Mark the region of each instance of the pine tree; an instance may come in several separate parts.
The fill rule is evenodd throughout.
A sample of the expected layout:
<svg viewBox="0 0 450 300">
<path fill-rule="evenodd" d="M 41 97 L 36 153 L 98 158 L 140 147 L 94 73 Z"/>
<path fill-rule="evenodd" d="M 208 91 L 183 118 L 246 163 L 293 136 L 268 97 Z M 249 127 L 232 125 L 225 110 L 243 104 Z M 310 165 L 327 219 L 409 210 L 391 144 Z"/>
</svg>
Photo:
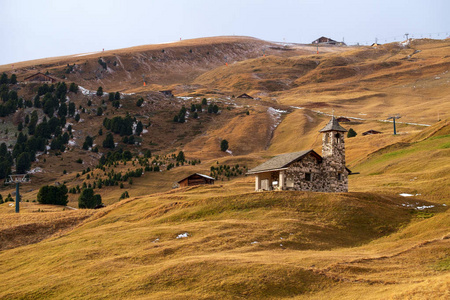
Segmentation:
<svg viewBox="0 0 450 300">
<path fill-rule="evenodd" d="M 177 162 L 184 162 L 185 160 L 184 152 L 182 151 L 180 151 L 177 156 L 176 159 Z"/>
<path fill-rule="evenodd" d="M 347 134 L 348 139 L 349 138 L 354 137 L 357 135 L 356 131 L 355 131 L 351 128 L 350 128 Z"/>
<path fill-rule="evenodd" d="M 20 154 L 16 160 L 16 172 L 19 174 L 24 174 L 31 166 L 31 162 L 30 155 L 28 152 L 24 152 Z"/>
<path fill-rule="evenodd" d="M 109 148 L 114 149 L 115 145 L 113 135 L 110 133 L 108 133 L 104 141 L 103 142 L 103 147 L 105 148 Z"/>
<path fill-rule="evenodd" d="M 8 82 L 8 77 L 6 73 L 2 73 L 1 77 L 0 78 L 0 85 L 3 84 L 7 84 Z"/>
<path fill-rule="evenodd" d="M 135 134 L 139 136 L 142 133 L 143 129 L 143 125 L 141 121 L 138 121 L 135 132 L 137 133 Z"/>
<path fill-rule="evenodd" d="M 75 104 L 74 102 L 70 102 L 68 106 L 68 114 L 69 116 L 73 116 L 75 112 Z"/>
<path fill-rule="evenodd" d="M 69 87 L 69 91 L 75 93 L 79 92 L 78 91 L 78 85 L 72 82 Z"/>
<path fill-rule="evenodd" d="M 103 88 L 100 86 L 99 86 L 96 93 L 97 96 L 102 96 L 103 94 Z"/>
<path fill-rule="evenodd" d="M 228 146 L 228 142 L 227 140 L 223 140 L 222 139 L 221 144 L 220 148 L 221 146 L 221 151 L 226 152 L 224 151 L 228 150 L 229 144 Z"/>
<path fill-rule="evenodd" d="M 13 84 L 17 84 L 17 78 L 15 74 L 12 74 L 10 79 L 9 83 L 15 85 Z"/>
<path fill-rule="evenodd" d="M 84 188 L 80 195 L 78 201 L 79 208 L 94 208 L 102 204 L 102 202 L 101 195 L 97 194 L 94 194 L 94 190 L 91 188 L 86 188 L 85 190 Z"/>
</svg>

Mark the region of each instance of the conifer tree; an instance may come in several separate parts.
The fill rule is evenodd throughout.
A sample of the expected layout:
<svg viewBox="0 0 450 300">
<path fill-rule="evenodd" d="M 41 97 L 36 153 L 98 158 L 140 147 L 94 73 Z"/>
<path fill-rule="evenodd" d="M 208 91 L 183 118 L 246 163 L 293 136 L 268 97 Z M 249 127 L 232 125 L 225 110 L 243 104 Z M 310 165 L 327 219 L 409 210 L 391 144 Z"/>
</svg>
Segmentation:
<svg viewBox="0 0 450 300">
<path fill-rule="evenodd" d="M 103 94 L 103 88 L 100 86 L 99 86 L 96 93 L 97 96 L 102 96 Z"/>
</svg>

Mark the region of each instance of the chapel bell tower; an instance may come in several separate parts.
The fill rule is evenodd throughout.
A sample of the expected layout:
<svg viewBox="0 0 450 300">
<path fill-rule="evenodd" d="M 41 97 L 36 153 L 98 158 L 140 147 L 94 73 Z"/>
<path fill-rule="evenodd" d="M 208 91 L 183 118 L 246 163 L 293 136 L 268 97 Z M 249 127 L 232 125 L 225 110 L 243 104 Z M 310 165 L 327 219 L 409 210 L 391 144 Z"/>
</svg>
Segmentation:
<svg viewBox="0 0 450 300">
<path fill-rule="evenodd" d="M 344 135 L 347 130 L 340 125 L 335 117 L 333 115 L 329 123 L 324 128 L 319 131 L 323 133 L 322 142 L 322 149 L 323 167 L 326 189 L 332 192 L 344 192 L 348 191 L 348 176 L 349 172 L 345 165 L 345 146 Z"/>
</svg>

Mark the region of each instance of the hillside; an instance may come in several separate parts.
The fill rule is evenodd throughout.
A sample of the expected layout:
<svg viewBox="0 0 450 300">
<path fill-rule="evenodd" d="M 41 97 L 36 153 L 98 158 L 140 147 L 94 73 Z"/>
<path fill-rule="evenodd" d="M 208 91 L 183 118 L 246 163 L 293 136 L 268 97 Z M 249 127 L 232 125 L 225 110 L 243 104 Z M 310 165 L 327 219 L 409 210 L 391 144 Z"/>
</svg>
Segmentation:
<svg viewBox="0 0 450 300">
<path fill-rule="evenodd" d="M 0 179 L 9 167 L 15 171 L 21 154 L 30 153 L 35 156 L 29 167 L 31 183 L 21 185 L 21 214 L 15 214 L 13 201 L 0 204 L 0 299 L 55 298 L 256 299 L 265 298 L 324 299 L 436 299 L 449 297 L 449 254 L 450 157 L 449 40 L 415 40 L 372 47 L 320 47 L 317 55 L 315 46 L 273 43 L 247 37 L 214 37 L 22 62 L 0 67 L 8 79 L 15 73 L 19 83 L 0 84 Z M 357 136 L 345 139 L 347 166 L 356 174 L 349 176 L 349 193 L 254 192 L 254 177 L 245 175 L 247 170 L 278 154 L 309 149 L 321 152 L 322 135 L 318 132 L 330 119 L 331 114 L 350 118 L 342 127 L 356 130 Z M 68 207 L 40 204 L 35 201 L 41 185 L 68 187 Z M 106 207 L 98 210 L 77 209 L 80 192 L 88 186 L 100 195 Z M 214 186 L 176 188 L 179 180 L 196 172 L 216 177 Z M 21 84 L 22 79 L 38 71 L 47 72 L 61 81 L 55 85 Z M 397 113 L 401 115 L 394 136 L 392 125 L 386 118 Z M 0 186 L 3 200 L 15 191 L 13 186 Z M 229 141 L 228 152 L 220 151 L 221 140 Z M 367 130 L 378 130 L 381 134 L 363 135 Z M 172 90 L 174 97 L 165 95 L 160 90 Z M 237 98 L 243 92 L 255 99 Z M 104 95 L 95 93 L 100 85 Z M 112 136 L 112 144 L 103 142 Z"/>
<path fill-rule="evenodd" d="M 407 208 L 402 206 L 403 199 L 360 193 L 341 195 L 289 192 L 256 194 L 241 194 L 236 199 L 236 187 L 230 196 L 221 195 L 221 187 L 197 188 L 171 193 L 142 197 L 122 202 L 98 213 L 69 234 L 31 246 L 18 248 L 0 254 L 3 279 L 0 284 L 3 297 L 12 299 L 26 297 L 51 297 L 55 298 L 78 297 L 114 298 L 121 297 L 179 298 L 186 297 L 202 298 L 215 297 L 227 298 L 246 297 L 252 298 L 271 297 L 311 296 L 317 292 L 331 292 L 350 286 L 367 289 L 371 283 L 372 289 L 385 288 L 385 277 L 360 270 L 355 274 L 350 266 L 360 261 L 372 266 L 377 260 L 360 260 L 388 253 L 401 253 L 406 245 L 416 243 L 415 239 L 407 240 L 401 248 L 394 246 L 399 243 L 390 237 L 383 240 L 381 249 L 377 243 L 365 246 L 370 241 L 393 233 L 410 222 L 426 224 L 428 220 L 421 221 Z M 429 278 L 436 278 L 436 274 L 428 272 L 407 279 L 423 282 Z M 426 246 L 444 254 L 443 241 Z M 390 285 L 391 289 L 401 288 L 404 284 L 402 280 Z M 414 257 L 419 249 L 400 254 L 407 257 Z M 350 252 L 344 248 L 357 246 L 362 250 Z M 427 261 L 428 266 L 439 263 L 439 258 Z M 391 272 L 404 272 L 407 270 L 393 267 Z M 408 229 L 403 229 L 396 236 L 407 235 Z M 20 284 L 13 279 L 21 274 Z M 347 266 L 344 272 L 340 272 L 343 266 Z M 51 270 L 52 277 L 45 276 Z M 18 262 L 24 267 L 17 269 Z M 421 201 L 420 206 L 429 204 Z"/>
</svg>

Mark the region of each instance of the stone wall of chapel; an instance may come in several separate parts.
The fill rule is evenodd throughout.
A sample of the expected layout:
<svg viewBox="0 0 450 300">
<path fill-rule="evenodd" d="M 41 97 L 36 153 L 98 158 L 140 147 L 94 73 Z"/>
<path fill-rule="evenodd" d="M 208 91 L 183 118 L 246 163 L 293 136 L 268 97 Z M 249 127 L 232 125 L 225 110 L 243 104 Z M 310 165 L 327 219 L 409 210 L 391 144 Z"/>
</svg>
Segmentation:
<svg viewBox="0 0 450 300">
<path fill-rule="evenodd" d="M 298 161 L 290 164 L 285 172 L 286 177 L 286 181 L 293 181 L 293 187 L 287 189 L 297 190 L 308 191 L 316 191 L 325 192 L 325 184 L 323 178 L 323 173 L 321 169 L 322 165 L 312 154 L 309 154 Z M 311 180 L 306 182 L 305 176 L 306 172 L 311 174 Z"/>
</svg>

